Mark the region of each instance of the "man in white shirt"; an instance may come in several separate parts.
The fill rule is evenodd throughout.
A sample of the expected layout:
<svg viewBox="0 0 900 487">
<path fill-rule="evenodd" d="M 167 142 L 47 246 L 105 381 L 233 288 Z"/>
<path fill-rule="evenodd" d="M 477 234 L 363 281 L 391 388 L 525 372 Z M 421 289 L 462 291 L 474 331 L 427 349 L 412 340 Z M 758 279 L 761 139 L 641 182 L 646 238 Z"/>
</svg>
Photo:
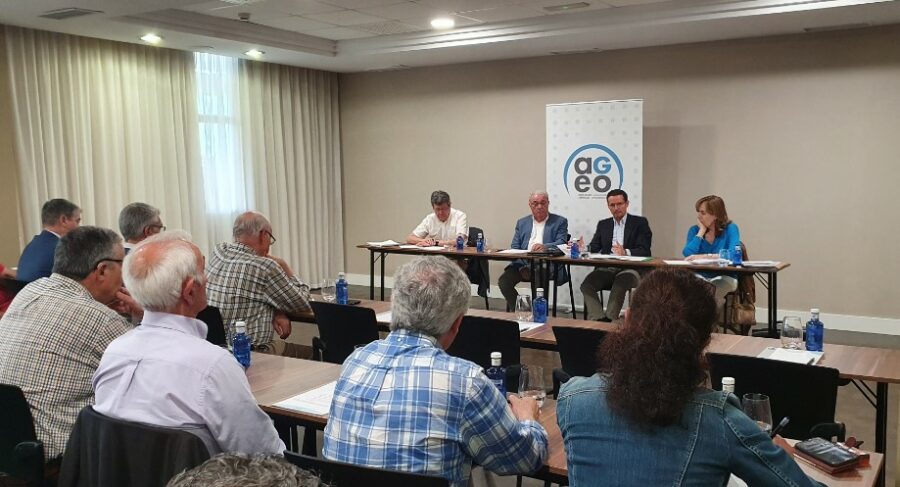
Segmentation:
<svg viewBox="0 0 900 487">
<path fill-rule="evenodd" d="M 468 232 L 467 217 L 465 213 L 459 210 L 451 208 L 451 203 L 449 193 L 438 189 L 431 194 L 431 202 L 433 213 L 426 216 L 407 238 L 407 243 L 422 246 L 440 246 L 455 245 L 458 235 L 468 239 Z"/>
<path fill-rule="evenodd" d="M 93 379 L 97 412 L 116 419 L 188 431 L 202 439 L 211 455 L 222 452 L 282 454 L 285 448 L 268 416 L 259 408 L 251 392 L 244 370 L 229 352 L 206 341 L 207 325 L 193 317 L 207 305 L 203 255 L 184 232 L 164 232 L 142 242 L 125 258 L 123 279 L 133 298 L 145 308 L 142 325 L 115 340 L 106 349 Z"/>
</svg>

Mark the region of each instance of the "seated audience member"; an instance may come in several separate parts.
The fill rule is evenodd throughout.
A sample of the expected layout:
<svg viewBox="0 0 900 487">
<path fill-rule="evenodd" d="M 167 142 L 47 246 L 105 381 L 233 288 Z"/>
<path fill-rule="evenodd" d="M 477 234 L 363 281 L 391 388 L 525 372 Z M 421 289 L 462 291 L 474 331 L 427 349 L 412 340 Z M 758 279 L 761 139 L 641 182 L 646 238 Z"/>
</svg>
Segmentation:
<svg viewBox="0 0 900 487">
<path fill-rule="evenodd" d="M 634 292 L 621 329 L 604 339 L 598 354 L 601 360 L 597 375 L 572 378 L 561 387 L 557 407 L 558 421 L 565 444 L 570 484 L 574 487 L 595 486 L 724 485 L 732 472 L 751 486 L 807 486 L 818 485 L 806 476 L 786 452 L 774 444 L 765 431 L 743 413 L 735 395 L 707 389 L 708 376 L 704 349 L 710 342 L 715 312 L 712 286 L 684 269 L 663 268 L 647 274 Z"/>
<path fill-rule="evenodd" d="M 111 230 L 87 226 L 73 230 L 61 239 L 55 250 L 54 273 L 49 277 L 35 280 L 20 291 L 0 321 L 0 383 L 15 385 L 23 390 L 34 418 L 37 438 L 43 442 L 47 459 L 51 459 L 63 453 L 68 438 L 81 409 L 93 403 L 94 396 L 91 379 L 108 344 L 132 327 L 117 311 L 132 311 L 136 316 L 141 312 L 122 291 L 122 261 L 124 253 L 120 237 Z"/>
<path fill-rule="evenodd" d="M 462 487 L 468 483 L 473 462 L 500 474 L 525 474 L 537 470 L 547 456 L 547 431 L 536 421 L 538 410 L 533 398 L 504 397 L 476 364 L 448 355 L 445 351 L 455 338 L 468 305 L 471 285 L 465 275 L 452 261 L 440 256 L 416 257 L 397 270 L 392 295 L 391 333 L 385 338 L 371 343 L 353 352 L 344 363 L 335 391 L 325 432 L 323 453 L 326 458 L 359 465 L 447 477 L 453 487 Z"/>
<path fill-rule="evenodd" d="M 283 340 L 291 333 L 291 325 L 285 313 L 300 313 L 309 310 L 309 287 L 298 278 L 284 260 L 269 254 L 270 246 L 276 242 L 271 225 L 264 215 L 250 210 L 238 216 L 233 225 L 233 242 L 219 244 L 214 248 L 207 271 L 208 281 L 207 288 L 209 304 L 219 308 L 230 334 L 235 321 L 247 322 L 247 333 L 255 350 L 263 352 L 278 353 L 273 338 L 273 328 Z"/>
<path fill-rule="evenodd" d="M 535 191 L 529 197 L 528 203 L 532 214 L 524 217 L 517 221 L 510 248 L 539 252 L 566 243 L 568 234 L 568 222 L 566 218 L 549 212 L 549 195 L 544 191 Z M 531 268 L 526 260 L 516 260 L 507 266 L 497 282 L 510 310 L 515 310 L 516 301 L 518 294 L 514 286 L 520 282 L 531 282 Z M 559 266 L 557 277 L 558 285 L 569 281 L 564 266 Z M 537 287 L 547 288 L 550 283 L 540 282 Z"/>
<path fill-rule="evenodd" d="M 598 222 L 595 233 L 589 245 L 588 252 L 606 254 L 644 256 L 651 256 L 652 231 L 646 218 L 628 213 L 628 195 L 624 190 L 614 189 L 606 195 L 607 206 L 612 216 Z M 618 319 L 627 291 L 637 286 L 640 279 L 639 274 L 636 270 L 617 267 L 598 267 L 586 276 L 580 287 L 583 297 L 589 320 L 609 322 Z M 611 290 L 605 311 L 598 294 L 605 290 Z"/>
<path fill-rule="evenodd" d="M 467 217 L 465 213 L 451 207 L 450 195 L 446 191 L 438 190 L 431 193 L 431 202 L 433 213 L 427 215 L 407 238 L 407 243 L 422 246 L 440 246 L 455 245 L 458 235 L 468 239 L 468 232 Z"/>
<path fill-rule="evenodd" d="M 123 277 L 128 290 L 145 311 L 141 325 L 113 341 L 107 348 L 93 379 L 96 401 L 94 408 L 97 412 L 116 419 L 189 431 L 202 439 L 211 453 L 228 452 L 282 454 L 285 448 L 268 416 L 260 410 L 252 394 L 243 368 L 228 351 L 205 341 L 207 326 L 193 317 L 207 305 L 203 255 L 184 232 L 166 232 L 144 241 L 126 257 Z"/>
<path fill-rule="evenodd" d="M 76 204 L 64 199 L 53 199 L 44 203 L 41 212 L 41 216 L 43 228 L 42 232 L 34 237 L 30 243 L 26 245 L 19 259 L 17 274 L 17 279 L 24 282 L 31 282 L 42 277 L 49 277 L 53 270 L 55 249 L 60 238 L 80 225 L 82 211 Z"/>
<path fill-rule="evenodd" d="M 301 469 L 277 456 L 249 456 L 241 454 L 220 454 L 211 458 L 199 466 L 181 473 L 170 480 L 166 487 L 329 487 L 315 473 Z"/>
<path fill-rule="evenodd" d="M 0 287 L 0 317 L 2 317 L 14 297 L 15 293 L 5 287 Z M 7 280 L 16 280 L 16 273 L 14 270 L 6 268 L 3 264 L 0 264 L 0 279 Z"/>
<path fill-rule="evenodd" d="M 124 244 L 126 256 L 139 242 L 166 229 L 162 222 L 159 210 L 145 203 L 135 202 L 124 207 L 119 214 L 118 222 L 121 233 L 125 241 Z"/>
<path fill-rule="evenodd" d="M 723 199 L 715 195 L 711 195 L 700 198 L 695 204 L 698 224 L 691 227 L 688 232 L 683 254 L 689 262 L 698 259 L 718 259 L 720 250 L 727 249 L 731 251 L 741 244 L 739 229 L 737 225 L 729 219 Z M 737 278 L 732 275 L 718 275 L 710 273 L 699 273 L 702 277 L 714 285 L 716 290 L 715 297 L 718 304 L 723 304 L 725 295 L 737 289 Z"/>
</svg>

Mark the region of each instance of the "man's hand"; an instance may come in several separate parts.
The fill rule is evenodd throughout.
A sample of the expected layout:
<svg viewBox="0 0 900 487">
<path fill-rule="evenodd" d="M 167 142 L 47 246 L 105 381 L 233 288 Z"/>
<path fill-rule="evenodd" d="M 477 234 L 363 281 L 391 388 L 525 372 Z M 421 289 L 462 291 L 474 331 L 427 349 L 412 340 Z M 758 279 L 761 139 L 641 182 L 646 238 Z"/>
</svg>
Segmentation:
<svg viewBox="0 0 900 487">
<path fill-rule="evenodd" d="M 143 317 L 144 311 L 140 305 L 131 297 L 129 292 L 123 287 L 116 294 L 116 298 L 111 302 L 106 304 L 117 313 L 131 316 L 134 322 L 140 322 Z"/>
<path fill-rule="evenodd" d="M 627 254 L 624 247 L 620 244 L 616 242 L 614 242 L 611 249 L 612 253 L 619 256 L 623 256 Z"/>
<path fill-rule="evenodd" d="M 292 330 L 292 326 L 290 321 L 286 314 L 281 312 L 276 312 L 273 317 L 273 328 L 276 333 L 282 339 L 286 339 L 290 335 Z"/>
<path fill-rule="evenodd" d="M 288 264 L 281 258 L 271 255 L 266 256 L 272 260 L 276 262 L 283 270 L 287 275 L 289 277 L 293 277 L 294 273 Z"/>
<path fill-rule="evenodd" d="M 429 237 L 428 237 L 421 239 L 416 245 L 420 247 L 424 247 L 433 246 L 437 243 L 436 242 L 435 240 Z"/>
<path fill-rule="evenodd" d="M 541 243 L 534 243 L 536 244 L 532 245 L 531 250 L 533 252 L 540 252 L 545 250 L 545 246 Z"/>
<path fill-rule="evenodd" d="M 507 399 L 514 415 L 519 421 L 529 420 L 538 421 L 539 409 L 536 399 L 532 397 L 521 398 L 513 394 L 508 394 Z"/>
</svg>

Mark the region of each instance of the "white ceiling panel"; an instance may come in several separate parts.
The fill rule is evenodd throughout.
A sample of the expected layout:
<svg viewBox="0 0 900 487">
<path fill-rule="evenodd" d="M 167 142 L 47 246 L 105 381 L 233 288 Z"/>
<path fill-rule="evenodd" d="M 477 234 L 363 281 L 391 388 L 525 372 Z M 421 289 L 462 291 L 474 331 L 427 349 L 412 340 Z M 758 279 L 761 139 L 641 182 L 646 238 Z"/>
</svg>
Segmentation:
<svg viewBox="0 0 900 487">
<path fill-rule="evenodd" d="M 288 30 L 305 33 L 316 30 L 320 30 L 334 28 L 336 25 L 310 19 L 303 17 L 294 15 L 290 15 L 267 20 L 259 21 L 260 24 L 280 29 Z"/>
<path fill-rule="evenodd" d="M 362 31 L 344 27 L 336 27 L 328 29 L 312 31 L 308 34 L 327 39 L 336 40 L 358 39 L 361 38 L 371 37 L 374 35 L 369 32 Z"/>
<path fill-rule="evenodd" d="M 482 22 L 503 22 L 536 17 L 542 15 L 538 8 L 523 6 L 513 5 L 494 8 L 477 10 L 464 12 L 460 12 L 459 15 L 478 20 Z"/>
<path fill-rule="evenodd" d="M 384 18 L 399 20 L 429 18 L 452 13 L 452 11 L 435 7 L 424 6 L 415 2 L 408 1 L 384 6 L 358 9 L 360 12 Z"/>
<path fill-rule="evenodd" d="M 337 12 L 305 15 L 307 18 L 340 26 L 349 26 L 377 22 L 387 20 L 384 18 L 366 14 L 352 10 L 344 10 Z"/>
<path fill-rule="evenodd" d="M 398 0 L 320 0 L 325 3 L 342 7 L 346 9 L 362 9 L 398 3 Z"/>
</svg>

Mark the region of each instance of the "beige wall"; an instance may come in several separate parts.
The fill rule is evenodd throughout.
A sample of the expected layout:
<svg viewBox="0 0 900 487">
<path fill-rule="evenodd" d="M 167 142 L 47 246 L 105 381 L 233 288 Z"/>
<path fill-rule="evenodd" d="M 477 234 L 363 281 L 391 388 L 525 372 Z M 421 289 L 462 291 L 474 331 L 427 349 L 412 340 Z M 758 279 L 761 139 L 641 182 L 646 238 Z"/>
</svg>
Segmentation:
<svg viewBox="0 0 900 487">
<path fill-rule="evenodd" d="M 654 255 L 678 256 L 688 227 L 696 220 L 692 205 L 701 194 L 722 194 L 753 258 L 786 260 L 793 264 L 779 279 L 780 309 L 804 309 L 815 305 L 830 313 L 900 318 L 897 197 L 900 167 L 900 26 L 820 34 L 767 38 L 426 68 L 395 72 L 354 74 L 342 76 L 342 115 L 347 271 L 368 274 L 368 254 L 354 247 L 362 241 L 404 237 L 429 210 L 428 194 L 439 187 L 450 192 L 455 206 L 468 212 L 470 224 L 480 226 L 500 245 L 508 245 L 516 218 L 527 214 L 527 193 L 545 182 L 545 105 L 550 103 L 644 98 L 644 209 L 654 231 Z M 606 208 L 598 207 L 597 218 L 609 216 Z M 389 258 L 389 270 L 402 258 Z"/>
<path fill-rule="evenodd" d="M 9 87 L 8 68 L 6 60 L 6 48 L 0 27 L 0 230 L 0 263 L 9 266 L 16 266 L 21 249 L 20 240 L 20 223 L 18 197 L 18 182 L 14 146 L 14 126 Z"/>
</svg>

